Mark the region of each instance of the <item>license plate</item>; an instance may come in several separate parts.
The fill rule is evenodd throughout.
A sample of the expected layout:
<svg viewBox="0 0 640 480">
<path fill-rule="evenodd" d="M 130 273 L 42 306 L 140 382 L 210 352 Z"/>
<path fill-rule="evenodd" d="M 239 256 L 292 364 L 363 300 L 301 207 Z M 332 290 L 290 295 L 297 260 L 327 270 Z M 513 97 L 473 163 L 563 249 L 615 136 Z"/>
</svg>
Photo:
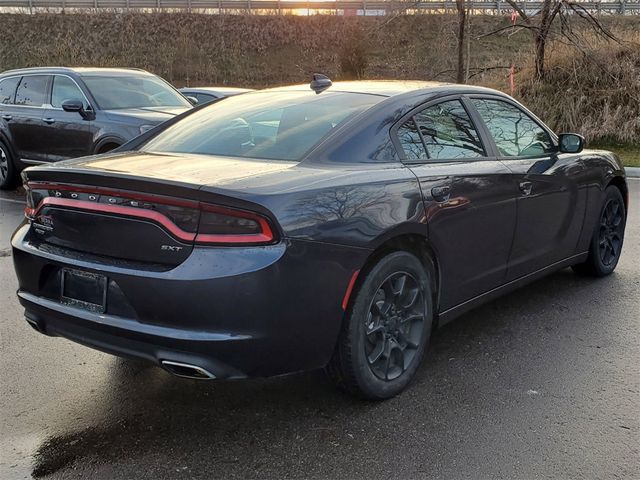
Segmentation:
<svg viewBox="0 0 640 480">
<path fill-rule="evenodd" d="M 106 309 L 107 281 L 107 276 L 75 270 L 63 269 L 61 276 L 61 303 L 99 313 L 104 313 Z"/>
</svg>

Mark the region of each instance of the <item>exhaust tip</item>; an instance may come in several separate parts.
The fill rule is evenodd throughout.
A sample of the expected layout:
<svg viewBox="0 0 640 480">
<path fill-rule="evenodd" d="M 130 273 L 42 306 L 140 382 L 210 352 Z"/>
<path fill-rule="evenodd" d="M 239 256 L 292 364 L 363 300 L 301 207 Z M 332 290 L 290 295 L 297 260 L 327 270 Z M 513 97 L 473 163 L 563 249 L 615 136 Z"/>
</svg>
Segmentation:
<svg viewBox="0 0 640 480">
<path fill-rule="evenodd" d="M 164 368 L 175 376 L 192 379 L 205 380 L 215 379 L 216 377 L 204 368 L 189 364 L 165 360 L 162 360 L 161 363 Z"/>
</svg>

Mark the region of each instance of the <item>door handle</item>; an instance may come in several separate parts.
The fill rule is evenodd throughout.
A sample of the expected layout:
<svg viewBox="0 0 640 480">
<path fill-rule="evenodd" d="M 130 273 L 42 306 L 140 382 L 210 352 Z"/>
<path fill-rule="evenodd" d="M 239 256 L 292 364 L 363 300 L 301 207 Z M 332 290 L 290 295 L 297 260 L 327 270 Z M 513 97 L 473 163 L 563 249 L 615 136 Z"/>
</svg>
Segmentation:
<svg viewBox="0 0 640 480">
<path fill-rule="evenodd" d="M 9 121 L 13 119 L 12 115 L 7 114 L 3 114 L 2 117 L 4 120 Z"/>
<path fill-rule="evenodd" d="M 448 185 L 443 185 L 441 186 L 436 186 L 431 189 L 431 194 L 435 201 L 440 202 L 445 202 L 449 200 L 450 196 L 451 187 Z"/>
<path fill-rule="evenodd" d="M 519 183 L 519 188 L 523 195 L 527 196 L 531 194 L 533 185 L 532 182 L 527 181 L 523 181 Z"/>
<path fill-rule="evenodd" d="M 54 118 L 46 117 L 48 118 L 43 118 L 43 121 L 48 124 L 52 124 L 55 123 L 55 119 Z"/>
</svg>

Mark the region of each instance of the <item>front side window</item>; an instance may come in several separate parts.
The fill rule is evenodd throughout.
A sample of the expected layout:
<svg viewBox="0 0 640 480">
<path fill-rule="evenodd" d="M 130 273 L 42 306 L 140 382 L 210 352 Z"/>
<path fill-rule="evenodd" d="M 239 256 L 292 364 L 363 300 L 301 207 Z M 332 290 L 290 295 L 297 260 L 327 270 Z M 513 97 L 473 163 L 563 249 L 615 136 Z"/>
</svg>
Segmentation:
<svg viewBox="0 0 640 480">
<path fill-rule="evenodd" d="M 485 156 L 485 152 L 478 134 L 469 116 L 460 101 L 454 100 L 444 102 L 425 108 L 415 115 L 398 129 L 398 138 L 408 161 L 437 160 L 448 160 L 476 158 Z"/>
<path fill-rule="evenodd" d="M 472 99 L 474 104 L 492 136 L 501 155 L 507 157 L 535 156 L 548 154 L 556 150 L 549 133 L 545 130 L 527 114 L 517 107 L 509 103 L 500 100 L 486 99 Z"/>
<path fill-rule="evenodd" d="M 0 81 L 0 103 L 5 104 L 11 104 L 14 102 L 14 98 L 16 90 L 20 77 L 12 77 Z"/>
<path fill-rule="evenodd" d="M 39 107 L 45 105 L 49 75 L 30 75 L 22 77 L 17 89 L 15 99 L 15 105 L 31 106 L 35 106 Z"/>
<path fill-rule="evenodd" d="M 63 103 L 68 100 L 78 100 L 83 102 L 85 110 L 88 106 L 81 90 L 73 80 L 65 76 L 55 75 L 53 81 L 51 105 L 57 108 L 61 108 Z"/>
<path fill-rule="evenodd" d="M 100 109 L 105 110 L 164 107 L 192 107 L 187 99 L 161 79 L 151 76 L 133 75 L 131 76 L 83 76 L 82 78 L 86 86 L 92 94 Z"/>
<path fill-rule="evenodd" d="M 299 160 L 332 130 L 358 113 L 385 98 L 375 95 L 340 92 L 324 92 L 320 96 L 310 91 L 283 91 L 279 92 L 256 92 L 226 98 L 188 116 L 158 134 L 140 148 L 145 151 L 156 152 L 206 154 L 277 160 Z"/>
</svg>

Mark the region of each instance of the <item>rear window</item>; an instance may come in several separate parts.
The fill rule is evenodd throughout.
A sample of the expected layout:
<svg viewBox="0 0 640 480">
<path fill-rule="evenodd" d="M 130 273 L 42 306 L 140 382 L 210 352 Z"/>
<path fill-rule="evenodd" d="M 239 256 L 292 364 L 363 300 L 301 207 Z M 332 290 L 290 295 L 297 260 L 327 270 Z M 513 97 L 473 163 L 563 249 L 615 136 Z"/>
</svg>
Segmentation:
<svg viewBox="0 0 640 480">
<path fill-rule="evenodd" d="M 280 160 L 299 160 L 333 129 L 364 110 L 385 98 L 374 95 L 340 92 L 325 92 L 319 95 L 312 92 L 298 91 L 284 92 L 256 92 L 228 98 L 192 114 L 157 135 L 142 146 L 142 150 L 156 152 L 204 154 Z"/>
</svg>

